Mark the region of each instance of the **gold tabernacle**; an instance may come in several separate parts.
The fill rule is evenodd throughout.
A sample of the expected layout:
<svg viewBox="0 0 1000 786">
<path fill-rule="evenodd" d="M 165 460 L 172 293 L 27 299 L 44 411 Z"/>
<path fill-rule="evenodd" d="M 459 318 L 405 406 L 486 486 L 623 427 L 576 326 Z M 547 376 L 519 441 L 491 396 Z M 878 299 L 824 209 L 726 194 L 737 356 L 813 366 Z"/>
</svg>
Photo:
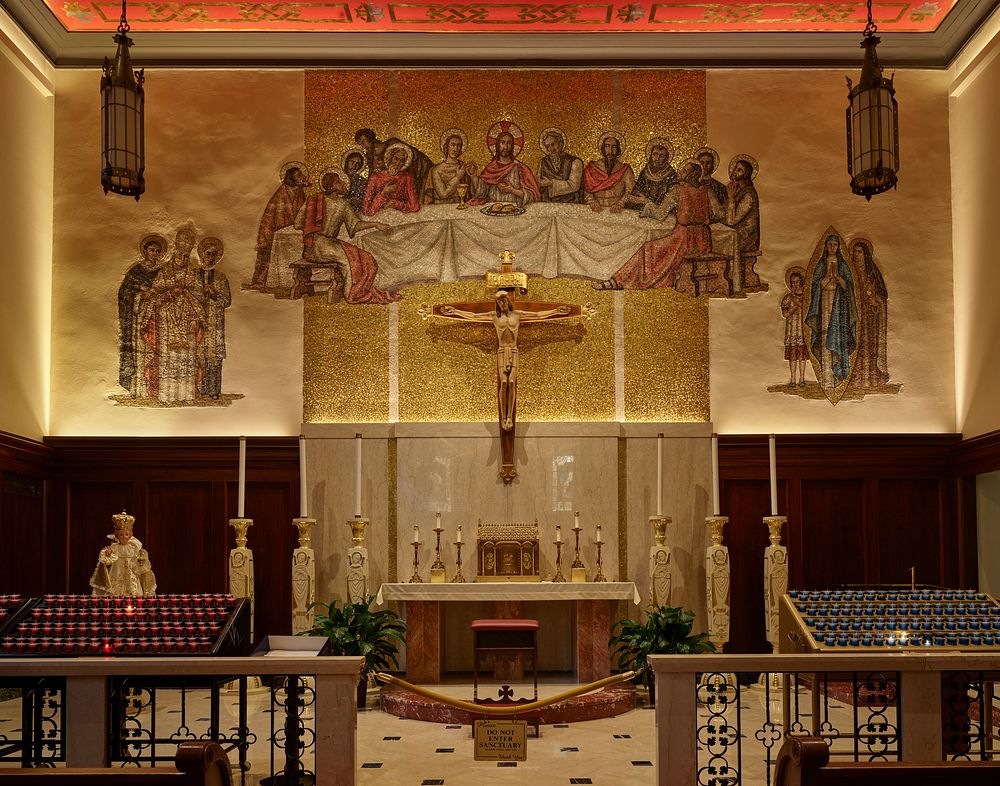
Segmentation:
<svg viewBox="0 0 1000 786">
<path fill-rule="evenodd" d="M 477 582 L 540 581 L 539 566 L 538 524 L 490 524 L 484 525 L 479 521 L 477 533 L 477 551 L 478 563 Z"/>
</svg>

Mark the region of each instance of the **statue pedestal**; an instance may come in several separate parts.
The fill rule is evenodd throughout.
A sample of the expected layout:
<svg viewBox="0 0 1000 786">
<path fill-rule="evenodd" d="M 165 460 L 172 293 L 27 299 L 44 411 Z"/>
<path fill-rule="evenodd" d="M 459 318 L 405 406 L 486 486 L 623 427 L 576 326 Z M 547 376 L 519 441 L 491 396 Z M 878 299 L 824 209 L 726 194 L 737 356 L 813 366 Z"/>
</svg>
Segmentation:
<svg viewBox="0 0 1000 786">
<path fill-rule="evenodd" d="M 291 576 L 292 582 L 292 635 L 304 633 L 313 628 L 315 611 L 310 607 L 315 602 L 316 572 L 314 551 L 311 547 L 311 529 L 316 523 L 315 518 L 293 518 L 292 523 L 298 529 L 299 545 L 293 552 Z"/>
<path fill-rule="evenodd" d="M 346 523 L 352 530 L 352 545 L 348 551 L 347 594 L 349 603 L 366 603 L 369 592 L 369 574 L 368 551 L 364 544 L 364 530 L 369 523 L 369 519 L 356 515 L 353 519 L 349 519 Z"/>
</svg>

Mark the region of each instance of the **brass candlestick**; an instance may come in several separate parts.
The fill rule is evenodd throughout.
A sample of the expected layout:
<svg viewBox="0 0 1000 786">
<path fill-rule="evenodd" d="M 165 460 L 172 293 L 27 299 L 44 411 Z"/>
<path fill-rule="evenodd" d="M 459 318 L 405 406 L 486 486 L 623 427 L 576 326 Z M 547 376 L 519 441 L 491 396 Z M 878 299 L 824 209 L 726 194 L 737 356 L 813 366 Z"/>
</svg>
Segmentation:
<svg viewBox="0 0 1000 786">
<path fill-rule="evenodd" d="M 466 580 L 462 572 L 462 559 L 461 555 L 463 543 L 462 541 L 456 541 L 454 544 L 457 550 L 456 565 L 456 573 L 452 579 L 452 583 L 466 583 Z"/>
<path fill-rule="evenodd" d="M 581 528 L 577 523 L 574 527 L 575 539 L 575 557 L 571 567 L 571 581 L 575 583 L 582 583 L 587 581 L 585 566 L 580 557 L 580 543 L 579 543 Z"/>
<path fill-rule="evenodd" d="M 602 550 L 603 542 L 599 540 L 595 542 L 597 549 L 597 569 L 592 582 L 606 582 L 607 580 L 602 571 Z"/>
<path fill-rule="evenodd" d="M 419 563 L 418 552 L 420 544 L 420 540 L 414 540 L 412 544 L 414 548 L 413 569 L 413 574 L 409 580 L 409 583 L 422 583 L 422 580 L 419 574 Z"/>
<path fill-rule="evenodd" d="M 551 580 L 554 583 L 567 582 L 561 571 L 561 555 L 562 541 L 558 540 L 553 542 L 557 549 L 556 568 L 555 573 Z"/>
<path fill-rule="evenodd" d="M 435 558 L 430 569 L 430 579 L 431 583 L 446 583 L 446 576 L 445 567 L 441 558 L 440 545 L 441 533 L 443 529 L 440 525 L 440 519 L 434 529 L 436 537 L 435 554 Z"/>
</svg>

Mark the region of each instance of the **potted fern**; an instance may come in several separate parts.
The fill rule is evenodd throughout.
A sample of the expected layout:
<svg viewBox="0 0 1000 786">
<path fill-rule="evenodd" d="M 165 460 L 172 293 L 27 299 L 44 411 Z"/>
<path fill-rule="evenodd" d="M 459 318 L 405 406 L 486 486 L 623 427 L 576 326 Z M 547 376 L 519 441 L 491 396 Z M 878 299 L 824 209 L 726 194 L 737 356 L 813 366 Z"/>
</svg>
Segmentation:
<svg viewBox="0 0 1000 786">
<path fill-rule="evenodd" d="M 650 705 L 655 704 L 655 681 L 648 667 L 647 656 L 653 654 L 692 654 L 716 652 L 715 648 L 707 633 L 691 634 L 695 616 L 693 612 L 678 607 L 660 606 L 647 610 L 645 622 L 628 619 L 618 620 L 614 625 L 609 643 L 618 673 L 632 670 L 642 672 L 639 678 L 648 689 Z"/>
<path fill-rule="evenodd" d="M 347 603 L 340 608 L 336 600 L 326 604 L 319 602 L 313 603 L 311 607 L 319 611 L 314 618 L 314 626 L 303 635 L 325 636 L 330 642 L 330 654 L 342 656 L 360 656 L 364 658 L 358 688 L 358 708 L 365 708 L 369 678 L 375 672 L 395 669 L 398 665 L 399 645 L 405 642 L 405 623 L 395 612 L 389 609 L 374 611 L 371 607 L 374 602 L 374 596 L 368 596 L 365 602 Z"/>
</svg>

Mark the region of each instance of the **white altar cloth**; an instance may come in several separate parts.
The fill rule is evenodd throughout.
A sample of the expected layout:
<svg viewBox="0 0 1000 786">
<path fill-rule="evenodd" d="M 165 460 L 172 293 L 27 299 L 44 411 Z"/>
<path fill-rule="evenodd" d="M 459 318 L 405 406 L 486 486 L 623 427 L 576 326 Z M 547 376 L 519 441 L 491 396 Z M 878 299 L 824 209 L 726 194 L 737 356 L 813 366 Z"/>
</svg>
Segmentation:
<svg viewBox="0 0 1000 786">
<path fill-rule="evenodd" d="M 631 600 L 637 606 L 642 601 L 634 582 L 589 582 L 583 583 L 561 582 L 484 582 L 480 583 L 386 583 L 381 585 L 376 597 L 376 603 L 380 605 L 387 601 L 553 601 L 606 600 Z"/>
<path fill-rule="evenodd" d="M 516 270 L 547 278 L 566 276 L 606 280 L 646 242 L 669 234 L 676 223 L 672 215 L 664 221 L 642 218 L 637 211 L 595 213 L 586 206 L 536 202 L 527 206 L 522 216 L 488 216 L 473 205 L 461 211 L 453 204 L 425 205 L 415 214 L 385 209 L 368 219 L 392 225 L 391 232 L 366 231 L 346 240 L 373 254 L 379 268 L 375 286 L 395 291 L 406 285 L 434 281 L 446 282 L 481 277 L 498 266 L 497 257 L 504 248 L 516 252 Z M 276 232 L 273 256 L 274 282 L 277 287 L 293 280 L 290 264 L 301 260 L 301 231 L 289 228 Z M 735 231 L 718 223 L 710 227 L 714 253 L 732 258 L 735 250 Z"/>
</svg>

